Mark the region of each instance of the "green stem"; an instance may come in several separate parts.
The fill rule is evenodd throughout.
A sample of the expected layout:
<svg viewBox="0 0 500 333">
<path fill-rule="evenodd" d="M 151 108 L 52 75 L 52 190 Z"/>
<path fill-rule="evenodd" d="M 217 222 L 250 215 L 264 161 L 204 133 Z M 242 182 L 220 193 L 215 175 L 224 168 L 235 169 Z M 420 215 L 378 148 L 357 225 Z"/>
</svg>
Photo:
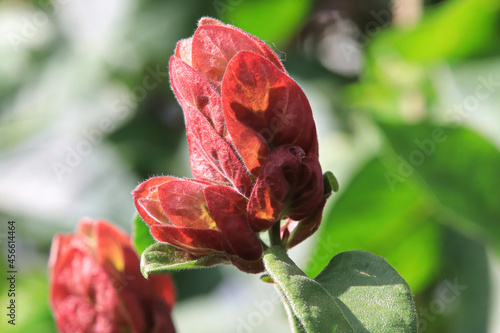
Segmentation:
<svg viewBox="0 0 500 333">
<path fill-rule="evenodd" d="M 273 226 L 269 231 L 269 237 L 271 246 L 278 246 L 282 247 L 283 245 L 281 240 L 280 229 L 280 220 L 276 221 Z"/>
</svg>

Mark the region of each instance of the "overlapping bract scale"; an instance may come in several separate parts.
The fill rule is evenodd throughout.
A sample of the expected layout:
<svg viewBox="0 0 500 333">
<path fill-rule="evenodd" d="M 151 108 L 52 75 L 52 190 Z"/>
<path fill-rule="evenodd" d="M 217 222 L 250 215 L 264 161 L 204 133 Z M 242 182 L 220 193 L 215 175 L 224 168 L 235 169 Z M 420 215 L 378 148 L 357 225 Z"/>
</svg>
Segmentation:
<svg viewBox="0 0 500 333">
<path fill-rule="evenodd" d="M 310 106 L 304 93 L 295 81 L 289 77 L 278 57 L 265 43 L 242 30 L 210 18 L 201 18 L 193 37 L 179 41 L 170 62 L 170 78 L 172 88 L 184 112 L 193 179 L 179 179 L 171 177 L 158 177 L 147 180 L 133 192 L 136 208 L 156 239 L 196 255 L 208 255 L 212 253 L 224 256 L 241 270 L 253 273 L 262 271 L 262 243 L 258 233 L 269 229 L 283 218 L 287 221 L 282 229 L 283 242 L 288 246 L 293 246 L 307 237 L 317 229 L 324 204 L 321 168 L 318 161 L 318 146 L 316 130 Z"/>
</svg>

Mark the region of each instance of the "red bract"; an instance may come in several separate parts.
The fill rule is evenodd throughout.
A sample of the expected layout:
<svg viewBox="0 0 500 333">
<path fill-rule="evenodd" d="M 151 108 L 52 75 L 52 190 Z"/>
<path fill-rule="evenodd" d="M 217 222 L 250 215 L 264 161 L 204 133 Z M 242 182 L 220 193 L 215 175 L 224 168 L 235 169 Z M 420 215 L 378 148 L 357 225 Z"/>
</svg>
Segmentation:
<svg viewBox="0 0 500 333">
<path fill-rule="evenodd" d="M 170 61 L 170 77 L 172 88 L 184 112 L 190 153 L 190 162 L 194 180 L 167 177 L 155 177 L 141 184 L 133 193 L 136 209 L 149 226 L 155 238 L 196 255 L 223 254 L 243 271 L 258 272 L 264 269 L 261 262 L 262 248 L 258 233 L 270 228 L 282 219 L 288 220 L 283 236 L 287 246 L 293 246 L 315 231 L 321 219 L 321 213 L 324 205 L 322 172 L 318 160 L 318 146 L 316 130 L 310 106 L 303 91 L 288 75 L 278 57 L 265 43 L 237 28 L 209 18 L 201 18 L 193 37 L 180 41 Z M 308 225 L 300 227 L 303 220 Z"/>
<path fill-rule="evenodd" d="M 132 247 L 128 236 L 107 222 L 100 220 L 81 219 L 76 234 L 54 236 L 49 262 L 50 278 L 50 302 L 58 330 L 63 333 L 110 332 L 129 332 L 174 333 L 175 331 L 170 315 L 171 309 L 174 303 L 174 287 L 171 278 L 166 275 L 151 276 L 147 281 L 142 275 L 139 268 L 139 260 Z"/>
</svg>

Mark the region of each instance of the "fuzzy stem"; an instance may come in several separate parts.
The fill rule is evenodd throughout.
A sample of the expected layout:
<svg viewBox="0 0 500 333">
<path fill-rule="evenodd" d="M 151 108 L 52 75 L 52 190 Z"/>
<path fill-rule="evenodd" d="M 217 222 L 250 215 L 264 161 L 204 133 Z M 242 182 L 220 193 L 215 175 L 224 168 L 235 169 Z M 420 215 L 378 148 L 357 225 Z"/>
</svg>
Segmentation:
<svg viewBox="0 0 500 333">
<path fill-rule="evenodd" d="M 272 246 L 278 246 L 282 247 L 283 245 L 281 240 L 280 229 L 280 222 L 278 221 L 274 223 L 273 227 L 269 230 L 269 234 L 270 244 Z"/>
</svg>

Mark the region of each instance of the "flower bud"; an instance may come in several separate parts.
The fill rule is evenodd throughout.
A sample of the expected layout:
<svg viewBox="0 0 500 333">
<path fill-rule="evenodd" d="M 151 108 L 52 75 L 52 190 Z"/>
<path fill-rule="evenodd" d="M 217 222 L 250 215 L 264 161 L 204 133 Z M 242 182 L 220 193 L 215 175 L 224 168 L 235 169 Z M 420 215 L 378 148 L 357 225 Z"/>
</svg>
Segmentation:
<svg viewBox="0 0 500 333">
<path fill-rule="evenodd" d="M 77 233 L 67 235 L 56 235 L 53 240 L 49 262 L 50 280 L 50 303 L 59 332 L 133 332 L 137 333 L 148 332 L 176 332 L 170 316 L 175 296 L 173 281 L 168 275 L 151 276 L 147 281 L 140 272 L 139 259 L 133 249 L 128 236 L 106 221 L 101 220 L 93 221 L 84 217 L 79 223 Z"/>
<path fill-rule="evenodd" d="M 322 172 L 318 160 L 318 141 L 311 108 L 303 91 L 287 73 L 278 57 L 264 42 L 237 28 L 210 18 L 201 18 L 193 37 L 179 41 L 169 64 L 171 86 L 184 112 L 193 179 L 179 179 L 171 177 L 155 177 L 141 184 L 133 193 L 134 201 L 139 214 L 150 227 L 152 235 L 159 241 L 167 243 L 197 256 L 211 255 L 224 256 L 241 270 L 254 273 L 264 270 L 261 260 L 262 248 L 259 232 L 269 229 L 282 219 L 286 219 L 286 238 L 288 246 L 296 245 L 317 229 L 324 205 Z M 303 220 L 308 224 L 300 227 Z"/>
</svg>

